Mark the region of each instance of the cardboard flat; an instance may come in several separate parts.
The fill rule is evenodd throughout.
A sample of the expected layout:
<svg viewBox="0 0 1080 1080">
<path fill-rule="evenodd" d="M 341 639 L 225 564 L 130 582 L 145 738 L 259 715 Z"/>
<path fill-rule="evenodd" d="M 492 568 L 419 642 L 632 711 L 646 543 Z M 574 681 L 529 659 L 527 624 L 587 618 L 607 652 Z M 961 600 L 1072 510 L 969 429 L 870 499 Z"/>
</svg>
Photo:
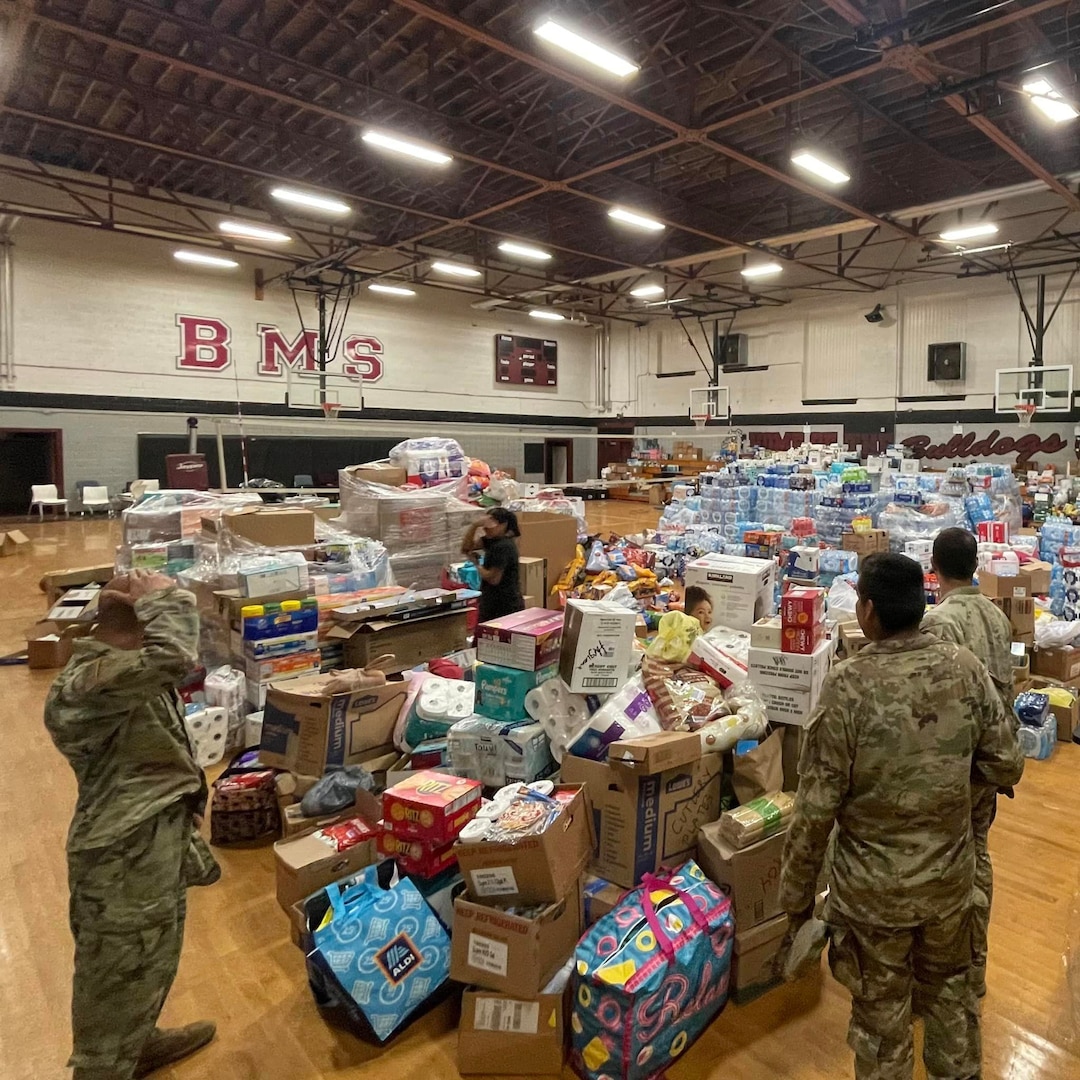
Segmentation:
<svg viewBox="0 0 1080 1080">
<path fill-rule="evenodd" d="M 467 990 L 463 995 L 458 1035 L 457 1070 L 463 1075 L 496 1075 L 511 1066 L 517 1075 L 561 1075 L 566 1051 L 567 1034 L 566 1019 L 569 1010 L 570 986 L 569 981 L 560 993 L 543 994 L 524 1000 L 484 991 Z"/>
<path fill-rule="evenodd" d="M 222 512 L 220 521 L 222 529 L 262 547 L 309 547 L 315 544 L 315 515 L 311 510 L 300 507 L 284 507 L 278 508 L 265 505 L 239 507 Z"/>
<path fill-rule="evenodd" d="M 788 918 L 786 914 L 782 914 L 750 929 L 742 929 L 737 925 L 734 940 L 730 984 L 730 991 L 737 1004 L 754 998 L 782 981 L 781 976 L 774 973 L 774 963 L 788 929 Z"/>
<path fill-rule="evenodd" d="M 720 834 L 719 822 L 712 822 L 702 827 L 697 843 L 697 861 L 708 878 L 723 889 L 731 898 L 737 929 L 747 930 L 773 919 L 782 913 L 780 897 L 780 879 L 783 851 L 787 830 L 741 850 L 733 848 Z"/>
<path fill-rule="evenodd" d="M 30 549 L 30 539 L 20 530 L 15 529 L 0 533 L 0 557 L 5 557 L 28 553 Z"/>
<path fill-rule="evenodd" d="M 518 518 L 521 534 L 517 544 L 520 556 L 544 559 L 546 564 L 546 584 L 543 606 L 553 610 L 561 610 L 560 596 L 551 596 L 550 589 L 576 556 L 578 529 L 576 518 L 567 515 L 541 511 L 518 513 Z"/>
<path fill-rule="evenodd" d="M 719 754 L 701 754 L 699 738 L 697 760 L 650 776 L 605 762 L 599 762 L 567 755 L 562 762 L 561 775 L 565 782 L 585 784 L 594 809 L 596 844 L 592 866 L 597 875 L 626 888 L 636 887 L 644 873 L 680 862 L 693 853 L 699 828 L 719 817 L 723 756 Z"/>
<path fill-rule="evenodd" d="M 521 556 L 519 560 L 519 569 L 521 589 L 524 596 L 535 598 L 539 607 L 544 607 L 543 602 L 547 595 L 547 567 L 546 560 L 541 557 L 527 557 Z M 526 607 L 537 606 L 526 603 Z"/>
<path fill-rule="evenodd" d="M 321 830 L 291 839 L 277 841 L 274 845 L 276 872 L 276 892 L 278 903 L 288 913 L 294 904 L 329 884 L 373 864 L 377 860 L 376 831 L 365 821 L 353 817 L 357 827 L 365 833 L 365 838 L 340 853 L 334 844 L 321 837 Z"/>
<path fill-rule="evenodd" d="M 403 622 L 385 619 L 377 619 L 359 623 L 334 625 L 327 633 L 327 640 L 343 640 L 344 661 L 346 668 L 364 668 L 381 655 L 392 653 L 396 659 L 383 670 L 398 672 L 409 670 L 431 660 L 465 648 L 468 636 L 468 612 L 463 610 Z"/>
<path fill-rule="evenodd" d="M 524 838 L 515 844 L 482 842 L 455 845 L 459 863 L 471 896 L 490 903 L 532 903 L 553 902 L 566 896 L 585 870 L 593 851 L 594 843 L 592 807 L 588 793 L 581 787 L 571 802 L 566 805 L 543 835 Z"/>
<path fill-rule="evenodd" d="M 465 897 L 455 899 L 451 960 L 451 978 L 463 983 L 521 998 L 531 998 L 540 992 L 571 955 L 584 929 L 580 882 L 575 880 L 564 898 L 551 903 L 534 918 L 523 918 Z"/>
<path fill-rule="evenodd" d="M 394 726 L 407 694 L 407 684 L 399 679 L 391 679 L 383 686 L 345 694 L 327 695 L 324 688 L 334 675 L 330 674 L 270 684 L 266 694 L 260 756 L 262 764 L 308 775 L 321 776 L 329 765 L 359 764 L 371 758 L 373 752 L 381 748 L 392 748 Z"/>
<path fill-rule="evenodd" d="M 116 576 L 115 563 L 109 563 L 86 567 L 56 570 L 47 573 L 40 579 L 39 588 L 45 593 L 48 606 L 52 607 L 66 590 L 94 583 L 105 584 Z"/>
</svg>

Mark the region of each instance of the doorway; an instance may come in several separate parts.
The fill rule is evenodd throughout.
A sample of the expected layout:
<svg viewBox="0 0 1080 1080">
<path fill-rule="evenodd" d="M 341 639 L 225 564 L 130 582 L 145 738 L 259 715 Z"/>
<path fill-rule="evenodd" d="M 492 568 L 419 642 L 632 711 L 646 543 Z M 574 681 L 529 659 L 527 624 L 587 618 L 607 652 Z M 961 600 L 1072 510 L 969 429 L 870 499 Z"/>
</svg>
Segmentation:
<svg viewBox="0 0 1080 1080">
<path fill-rule="evenodd" d="M 545 483 L 556 485 L 565 485 L 573 483 L 573 441 L 569 439 L 545 439 L 544 449 L 545 455 Z"/>
<path fill-rule="evenodd" d="M 37 484 L 56 484 L 60 498 L 64 496 L 64 485 L 62 455 L 62 431 L 53 429 L 0 428 L 0 460 L 4 461 L 0 473 L 0 515 L 26 515 L 31 501 L 31 486 Z"/>
</svg>

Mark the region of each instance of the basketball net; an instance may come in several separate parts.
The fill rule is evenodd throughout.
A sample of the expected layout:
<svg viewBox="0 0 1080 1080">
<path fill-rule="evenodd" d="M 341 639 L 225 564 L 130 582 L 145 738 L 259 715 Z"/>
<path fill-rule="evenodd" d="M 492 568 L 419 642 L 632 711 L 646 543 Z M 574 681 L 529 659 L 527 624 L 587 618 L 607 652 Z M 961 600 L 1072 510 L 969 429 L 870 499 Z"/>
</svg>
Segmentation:
<svg viewBox="0 0 1080 1080">
<path fill-rule="evenodd" d="M 342 406 L 340 402 L 325 401 L 320 404 L 326 421 L 336 420 L 342 408 Z"/>
<path fill-rule="evenodd" d="M 692 418 L 695 425 L 698 430 L 704 430 L 712 416 L 706 413 L 707 414 L 692 414 Z"/>
<path fill-rule="evenodd" d="M 1023 403 L 1014 406 L 1020 428 L 1030 428 L 1033 417 L 1037 410 L 1037 406 L 1033 404 Z"/>
</svg>

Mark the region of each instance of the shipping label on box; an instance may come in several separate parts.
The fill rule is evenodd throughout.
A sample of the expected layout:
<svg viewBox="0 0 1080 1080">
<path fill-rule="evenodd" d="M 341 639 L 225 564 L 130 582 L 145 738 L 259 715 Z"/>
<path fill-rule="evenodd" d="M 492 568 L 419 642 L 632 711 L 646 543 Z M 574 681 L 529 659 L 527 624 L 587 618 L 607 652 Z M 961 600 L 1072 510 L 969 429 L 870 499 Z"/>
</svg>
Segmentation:
<svg viewBox="0 0 1080 1080">
<path fill-rule="evenodd" d="M 560 676 L 572 693 L 610 693 L 619 689 L 626 681 L 635 639 L 636 612 L 609 601 L 588 601 L 573 599 L 567 605 L 560 663 Z"/>
<path fill-rule="evenodd" d="M 744 930 L 766 922 L 783 912 L 780 895 L 780 882 L 783 852 L 787 829 L 744 849 L 735 849 L 721 835 L 719 822 L 710 822 L 701 829 L 697 844 L 697 861 L 708 878 L 722 888 L 731 898 L 737 928 Z"/>
<path fill-rule="evenodd" d="M 517 1074 L 561 1076 L 565 1054 L 566 1026 L 570 983 L 568 979 L 561 991 L 540 994 L 532 999 L 511 998 L 482 991 L 467 990 L 463 996 L 458 1038 L 457 1070 L 463 1075 L 494 1075 L 505 1069 L 509 1061 Z"/>
<path fill-rule="evenodd" d="M 428 771 L 422 771 L 383 792 L 383 815 L 388 828 L 401 838 L 420 840 L 431 847 L 451 843 L 480 808 L 481 784 L 476 781 Z"/>
<path fill-rule="evenodd" d="M 563 634 L 563 616 L 561 612 L 552 612 L 542 608 L 525 610 L 478 626 L 476 639 L 478 661 L 529 671 L 537 670 L 558 661 Z"/>
</svg>

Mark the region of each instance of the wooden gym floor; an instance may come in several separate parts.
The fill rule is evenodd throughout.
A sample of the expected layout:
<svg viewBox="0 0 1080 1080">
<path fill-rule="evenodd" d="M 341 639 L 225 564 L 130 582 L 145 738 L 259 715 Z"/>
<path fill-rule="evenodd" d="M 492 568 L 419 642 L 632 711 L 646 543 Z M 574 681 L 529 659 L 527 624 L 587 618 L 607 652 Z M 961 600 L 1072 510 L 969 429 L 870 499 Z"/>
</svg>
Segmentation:
<svg viewBox="0 0 1080 1080">
<path fill-rule="evenodd" d="M 276 905 L 272 851 L 265 849 L 219 852 L 225 875 L 216 887 L 190 891 L 187 937 L 179 975 L 163 1015 L 169 1025 L 210 1017 L 219 1025 L 217 1042 L 187 1063 L 158 1074 L 165 1080 L 316 1080 L 323 1077 L 456 1079 L 454 1009 L 449 1003 L 413 1026 L 388 1049 L 381 1052 L 328 1028 L 318 1016 L 306 985 L 302 956 L 289 940 L 286 918 Z M 1080 1077 L 1077 1034 L 1080 1017 L 1080 970 L 1072 952 L 1080 940 L 1080 801 L 1077 797 L 1080 746 L 1059 744 L 1051 761 L 1031 763 L 1014 801 L 1003 800 L 992 838 L 996 880 L 987 999 L 984 1008 L 985 1077 L 989 1080 L 1062 1080 Z M 63 1065 L 70 1050 L 68 1012 L 72 948 L 67 925 L 64 841 L 75 795 L 72 776 L 42 727 L 41 708 L 52 674 L 12 666 L 3 670 L 4 713 L 0 728 L 0 800 L 4 873 L 0 877 L 0 1075 L 6 1080 L 57 1080 L 68 1075 Z M 729 1007 L 669 1074 L 672 1080 L 834 1080 L 853 1074 L 846 1042 L 848 995 L 825 973 L 818 979 L 776 989 L 748 1007 Z M 33 541 L 30 554 L 0 560 L 0 587 L 7 599 L 0 611 L 0 654 L 19 647 L 25 629 L 44 613 L 37 582 L 45 570 L 108 561 L 118 539 L 117 522 L 74 520 L 24 526 Z M 589 520 L 596 530 L 627 532 L 656 522 L 655 511 L 629 504 L 592 503 Z"/>
</svg>

